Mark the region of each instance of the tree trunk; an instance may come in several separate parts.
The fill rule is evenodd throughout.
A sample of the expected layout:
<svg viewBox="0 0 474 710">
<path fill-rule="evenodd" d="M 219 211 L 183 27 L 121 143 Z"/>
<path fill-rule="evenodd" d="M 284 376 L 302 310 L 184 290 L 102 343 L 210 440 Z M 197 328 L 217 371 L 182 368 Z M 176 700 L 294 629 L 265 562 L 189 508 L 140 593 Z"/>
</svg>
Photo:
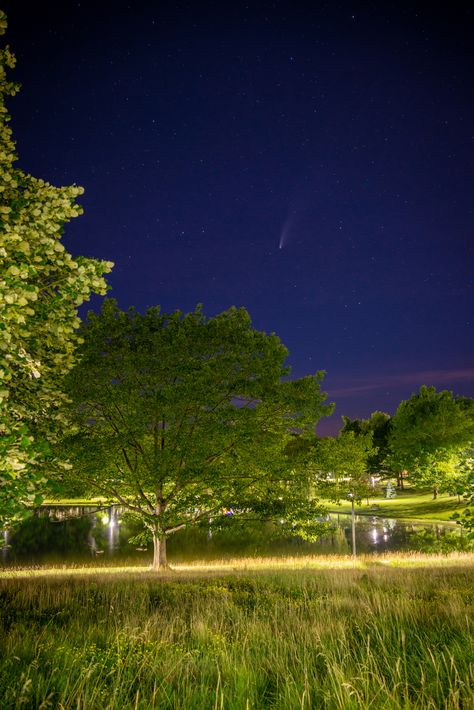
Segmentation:
<svg viewBox="0 0 474 710">
<path fill-rule="evenodd" d="M 153 546 L 154 552 L 152 568 L 156 570 L 160 570 L 168 568 L 166 549 L 166 536 L 160 536 L 155 532 L 153 532 Z"/>
<path fill-rule="evenodd" d="M 436 500 L 438 495 L 438 487 L 435 485 L 433 488 L 433 500 Z"/>
</svg>

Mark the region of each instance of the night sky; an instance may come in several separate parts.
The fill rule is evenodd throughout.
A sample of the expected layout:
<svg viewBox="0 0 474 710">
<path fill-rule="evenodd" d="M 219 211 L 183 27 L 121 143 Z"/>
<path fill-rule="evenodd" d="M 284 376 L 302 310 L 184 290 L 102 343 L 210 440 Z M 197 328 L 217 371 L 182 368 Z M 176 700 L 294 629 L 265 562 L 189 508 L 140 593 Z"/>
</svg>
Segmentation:
<svg viewBox="0 0 474 710">
<path fill-rule="evenodd" d="M 164 310 L 192 310 L 198 302 L 210 316 L 232 305 L 248 307 L 256 328 L 276 332 L 288 348 L 295 377 L 326 369 L 325 389 L 338 406 L 335 415 L 318 428 L 321 433 L 335 432 L 341 415 L 367 416 L 377 408 L 392 413 L 400 401 L 426 383 L 473 397 L 472 285 L 473 181 L 473 11 L 458 3 L 229 2 L 72 2 L 35 4 L 20 1 L 0 3 L 10 18 L 7 39 L 19 61 L 13 77 L 24 85 L 20 94 L 9 102 L 22 168 L 57 185 L 76 183 L 85 187 L 85 215 L 66 226 L 65 243 L 71 252 L 115 261 L 110 293 L 123 308 L 161 305 Z"/>
</svg>

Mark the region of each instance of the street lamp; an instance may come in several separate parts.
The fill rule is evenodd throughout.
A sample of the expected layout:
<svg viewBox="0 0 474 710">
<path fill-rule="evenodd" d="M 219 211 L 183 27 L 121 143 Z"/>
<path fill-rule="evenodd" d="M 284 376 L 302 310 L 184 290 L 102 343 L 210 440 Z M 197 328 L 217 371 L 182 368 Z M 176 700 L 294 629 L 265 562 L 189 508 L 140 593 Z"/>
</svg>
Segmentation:
<svg viewBox="0 0 474 710">
<path fill-rule="evenodd" d="M 355 558 L 356 556 L 356 545 L 355 522 L 355 501 L 356 495 L 352 492 L 348 493 L 348 497 L 351 501 L 351 516 L 352 538 L 352 557 Z"/>
</svg>

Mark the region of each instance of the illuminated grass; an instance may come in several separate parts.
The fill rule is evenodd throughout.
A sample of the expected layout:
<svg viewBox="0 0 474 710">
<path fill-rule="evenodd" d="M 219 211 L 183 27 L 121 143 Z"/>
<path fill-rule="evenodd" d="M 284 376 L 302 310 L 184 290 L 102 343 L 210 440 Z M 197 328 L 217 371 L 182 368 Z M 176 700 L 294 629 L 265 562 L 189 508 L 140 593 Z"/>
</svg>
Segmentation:
<svg viewBox="0 0 474 710">
<path fill-rule="evenodd" d="M 305 570 L 334 570 L 355 569 L 364 570 L 382 566 L 387 567 L 474 567 L 474 552 L 452 552 L 444 555 L 416 552 L 364 555 L 358 556 L 355 560 L 347 555 L 334 555 L 282 557 L 238 557 L 215 560 L 197 560 L 191 563 L 176 563 L 171 565 L 169 570 L 158 572 L 154 571 L 147 565 L 135 565 L 121 566 L 108 563 L 101 565 L 92 562 L 88 565 L 21 567 L 17 568 L 11 567 L 0 569 L 0 579 L 33 578 L 48 576 L 130 576 L 142 577 L 147 575 L 163 577 L 188 575 L 197 577 L 212 573 L 239 574 L 249 572 L 255 572 Z"/>
<path fill-rule="evenodd" d="M 471 621 L 474 601 L 474 556 L 461 554 L 437 558 L 425 555 L 403 555 L 362 558 L 352 567 L 348 558 L 326 558 L 327 568 L 321 558 L 307 558 L 306 568 L 300 558 L 282 560 L 246 560 L 176 566 L 176 573 L 158 575 L 141 568 L 117 568 L 35 571 L 28 575 L 0 579 L 0 707 L 133 709 L 243 709 L 397 710 L 402 708 L 460 710 L 472 707 L 474 680 Z"/>
<path fill-rule="evenodd" d="M 449 522 L 454 512 L 462 512 L 466 507 L 467 503 L 458 501 L 457 497 L 453 497 L 446 494 L 440 494 L 437 499 L 433 501 L 432 492 L 418 493 L 408 489 L 404 491 L 397 491 L 396 497 L 391 499 L 381 498 L 370 498 L 369 503 L 363 502 L 355 508 L 357 515 L 375 515 L 384 517 L 414 520 L 425 520 Z M 334 513 L 350 513 L 351 509 L 350 503 L 341 500 L 341 504 L 335 507 L 330 505 Z"/>
</svg>

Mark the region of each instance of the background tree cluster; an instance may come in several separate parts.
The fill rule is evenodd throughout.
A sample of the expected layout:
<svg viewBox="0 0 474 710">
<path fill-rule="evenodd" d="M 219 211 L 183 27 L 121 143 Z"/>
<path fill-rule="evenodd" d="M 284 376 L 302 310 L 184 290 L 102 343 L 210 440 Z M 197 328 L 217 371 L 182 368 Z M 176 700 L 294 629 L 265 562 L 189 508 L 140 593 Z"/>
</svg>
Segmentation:
<svg viewBox="0 0 474 710">
<path fill-rule="evenodd" d="M 466 490 L 466 482 L 472 459 L 472 449 L 474 438 L 474 399 L 454 396 L 452 392 L 445 390 L 439 392 L 433 387 L 423 386 L 407 400 L 401 402 L 392 418 L 386 413 L 374 412 L 368 420 L 343 418 L 343 432 L 352 432 L 358 437 L 371 435 L 374 452 L 369 455 L 367 461 L 368 471 L 384 478 L 396 477 L 401 488 L 406 477 L 413 485 L 423 487 L 431 486 L 435 498 L 439 492 L 460 493 Z"/>
<path fill-rule="evenodd" d="M 465 467 L 463 463 L 474 442 L 474 399 L 454 396 L 452 392 L 445 390 L 437 392 L 435 388 L 423 386 L 418 393 L 400 404 L 393 418 L 389 444 L 390 448 L 388 460 L 392 470 L 408 470 L 411 481 L 418 485 L 431 486 L 435 498 L 439 491 L 456 492 L 465 482 Z"/>
</svg>

